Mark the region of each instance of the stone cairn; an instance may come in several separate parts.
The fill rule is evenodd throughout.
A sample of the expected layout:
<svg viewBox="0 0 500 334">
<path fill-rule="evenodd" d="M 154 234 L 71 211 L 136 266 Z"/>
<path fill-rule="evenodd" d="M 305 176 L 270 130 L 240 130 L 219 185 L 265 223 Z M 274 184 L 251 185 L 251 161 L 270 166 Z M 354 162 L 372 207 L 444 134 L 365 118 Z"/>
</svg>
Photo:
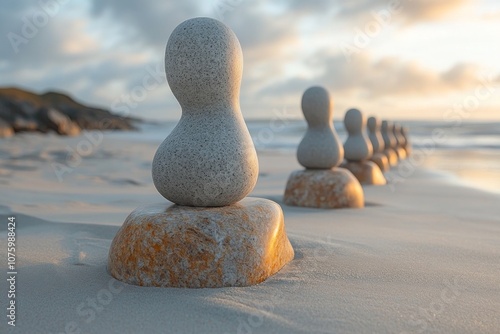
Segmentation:
<svg viewBox="0 0 500 334">
<path fill-rule="evenodd" d="M 392 122 L 383 119 L 382 124 L 381 131 L 385 147 L 383 153 L 388 157 L 389 163 L 391 167 L 395 167 L 398 163 L 398 156 L 394 148 L 396 145 L 396 139 L 392 132 Z"/>
<path fill-rule="evenodd" d="M 338 167 L 343 160 L 344 150 L 333 127 L 333 120 L 332 103 L 328 91 L 322 87 L 315 86 L 306 90 L 302 98 L 302 110 L 308 125 L 307 131 L 298 147 L 297 154 L 298 162 L 307 169 L 293 172 L 288 179 L 284 196 L 284 201 L 286 205 L 294 206 L 329 209 L 334 208 L 359 208 L 364 207 L 364 195 L 362 187 L 354 175 L 346 169 Z"/>
<path fill-rule="evenodd" d="M 404 138 L 401 133 L 401 125 L 397 123 L 393 123 L 392 126 L 392 133 L 395 139 L 395 145 L 393 148 L 396 152 L 400 161 L 405 160 L 407 156 L 406 151 L 404 148 Z"/>
<path fill-rule="evenodd" d="M 194 18 L 181 23 L 172 33 L 167 44 L 165 56 L 165 68 L 168 84 L 182 108 L 181 119 L 173 131 L 158 148 L 152 164 L 153 181 L 159 193 L 174 204 L 167 202 L 139 207 L 129 215 L 113 240 L 109 253 L 108 269 L 112 276 L 126 283 L 143 286 L 205 288 L 254 285 L 263 281 L 278 271 L 295 256 L 285 231 L 283 212 L 278 204 L 266 199 L 245 197 L 254 189 L 258 176 L 257 154 L 240 110 L 239 95 L 243 65 L 242 51 L 238 40 L 232 30 L 219 21 L 208 18 Z"/>
<path fill-rule="evenodd" d="M 412 149 L 411 144 L 409 138 L 409 129 L 406 127 L 402 126 L 400 132 L 403 139 L 403 148 L 405 149 L 407 157 L 408 157 L 411 155 Z"/>
<path fill-rule="evenodd" d="M 345 113 L 344 124 L 349 136 L 344 144 L 345 159 L 348 161 L 340 166 L 347 169 L 353 173 L 362 185 L 385 185 L 387 182 L 379 166 L 373 162 L 369 160 L 373 154 L 373 147 L 370 140 L 365 134 L 366 124 L 366 119 L 362 113 L 357 109 L 350 109 Z"/>
<path fill-rule="evenodd" d="M 403 127 L 402 125 L 398 123 L 394 123 L 394 127 L 393 132 L 395 137 L 396 137 L 398 145 L 397 146 L 398 155 L 400 155 L 404 158 L 402 160 L 407 158 L 408 154 L 406 148 L 406 139 L 402 132 L 403 131 Z"/>
<path fill-rule="evenodd" d="M 381 122 L 377 118 L 372 116 L 373 117 L 368 118 L 367 125 L 368 132 L 369 134 L 369 138 L 373 148 L 373 154 L 370 160 L 378 165 L 382 172 L 387 172 L 390 168 L 389 161 L 386 155 L 383 153 L 385 146 L 381 132 Z"/>
</svg>

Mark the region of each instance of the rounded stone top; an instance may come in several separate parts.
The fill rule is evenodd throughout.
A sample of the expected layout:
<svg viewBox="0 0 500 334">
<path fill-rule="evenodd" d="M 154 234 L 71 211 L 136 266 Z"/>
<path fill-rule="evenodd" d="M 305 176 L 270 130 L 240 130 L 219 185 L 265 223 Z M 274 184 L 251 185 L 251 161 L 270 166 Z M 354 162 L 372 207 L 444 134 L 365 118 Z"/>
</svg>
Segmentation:
<svg viewBox="0 0 500 334">
<path fill-rule="evenodd" d="M 369 138 L 373 147 L 373 151 L 374 153 L 381 152 L 385 147 L 385 145 L 384 140 L 380 131 L 381 127 L 381 121 L 375 117 L 371 116 L 373 117 L 369 117 L 367 123 L 367 127 L 369 131 Z"/>
<path fill-rule="evenodd" d="M 409 144 L 409 137 L 408 139 L 409 128 L 405 126 L 401 126 L 400 133 L 404 141 L 403 143 L 404 147 L 407 147 Z"/>
<path fill-rule="evenodd" d="M 349 161 L 363 161 L 369 158 L 373 153 L 373 147 L 370 140 L 363 131 L 366 126 L 366 119 L 360 110 L 352 108 L 347 111 L 344 118 L 344 124 L 349 136 L 344 144 L 345 159 Z"/>
<path fill-rule="evenodd" d="M 307 89 L 303 94 L 301 104 L 303 113 L 308 124 L 308 128 L 297 149 L 297 158 L 299 163 L 307 169 L 328 169 L 338 166 L 342 162 L 344 155 L 344 151 L 333 126 L 333 117 L 332 104 L 329 93 L 325 88 L 318 86 L 314 86 Z"/>
<path fill-rule="evenodd" d="M 383 137 L 385 144 L 385 149 L 392 148 L 396 145 L 396 139 L 394 136 L 392 131 L 393 127 L 393 122 L 385 120 L 384 121 L 383 119 L 381 128 Z"/>
<path fill-rule="evenodd" d="M 374 133 L 380 130 L 381 124 L 380 120 L 379 120 L 375 117 L 371 116 L 373 117 L 369 117 L 367 121 L 367 126 L 370 132 L 373 133 Z"/>
<path fill-rule="evenodd" d="M 403 144 L 403 140 L 402 136 L 400 132 L 401 128 L 401 125 L 398 123 L 394 123 L 392 128 L 394 137 L 396 138 L 396 141 L 398 145 L 402 145 Z"/>
<path fill-rule="evenodd" d="M 310 126 L 319 126 L 331 123 L 333 118 L 332 104 L 329 93 L 325 88 L 318 86 L 313 86 L 306 90 L 303 95 L 301 104 L 303 113 L 305 118 L 307 122 Z"/>
<path fill-rule="evenodd" d="M 361 132 L 364 126 L 366 121 L 363 114 L 357 109 L 351 109 L 346 112 L 344 119 L 344 124 L 348 132 L 353 134 Z"/>
<path fill-rule="evenodd" d="M 243 57 L 240 44 L 234 32 L 227 26 L 221 22 L 212 18 L 200 17 L 184 21 L 174 29 L 167 43 L 165 55 L 165 70 L 168 83 L 174 95 L 183 108 L 183 112 L 202 107 L 221 105 L 223 107 L 233 106 L 238 101 L 243 69 Z"/>
<path fill-rule="evenodd" d="M 159 193 L 168 200 L 180 205 L 203 207 L 227 206 L 238 202 L 251 192 L 257 182 L 258 174 L 258 160 L 254 145 L 240 110 L 239 95 L 243 64 L 242 51 L 237 38 L 230 28 L 215 19 L 207 18 L 195 18 L 183 22 L 173 31 L 168 41 L 165 54 L 165 67 L 167 79 L 170 87 L 182 107 L 182 115 L 177 125 L 157 149 L 152 165 L 152 175 L 154 184 Z"/>
</svg>

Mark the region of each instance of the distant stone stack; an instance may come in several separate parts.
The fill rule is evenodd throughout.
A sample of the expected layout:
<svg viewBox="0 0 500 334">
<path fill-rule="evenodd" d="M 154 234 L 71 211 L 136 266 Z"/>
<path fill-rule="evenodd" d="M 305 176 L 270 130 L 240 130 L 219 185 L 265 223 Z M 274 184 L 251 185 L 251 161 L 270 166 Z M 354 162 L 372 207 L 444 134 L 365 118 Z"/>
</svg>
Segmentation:
<svg viewBox="0 0 500 334">
<path fill-rule="evenodd" d="M 390 169 L 390 165 L 387 156 L 383 153 L 385 146 L 381 132 L 381 123 L 378 119 L 374 117 L 369 117 L 367 123 L 367 127 L 369 135 L 369 138 L 373 148 L 373 156 L 369 159 L 378 165 L 382 172 L 386 172 Z"/>
<path fill-rule="evenodd" d="M 384 142 L 385 147 L 383 153 L 388 157 L 389 163 L 391 167 L 395 167 L 398 163 L 398 156 L 396 152 L 393 148 L 396 144 L 396 140 L 392 132 L 392 122 L 383 119 L 382 124 L 381 131 Z"/>
<path fill-rule="evenodd" d="M 169 86 L 182 107 L 182 116 L 178 124 L 157 150 L 152 167 L 153 180 L 158 192 L 175 205 L 166 202 L 138 208 L 131 213 L 113 240 L 109 254 L 108 270 L 116 279 L 132 284 L 146 286 L 205 288 L 210 287 L 245 286 L 260 283 L 278 271 L 295 256 L 285 231 L 283 212 L 279 205 L 267 199 L 245 197 L 254 189 L 258 176 L 258 161 L 254 146 L 239 108 L 239 94 L 243 65 L 242 51 L 237 37 L 225 24 L 211 18 L 196 18 L 181 23 L 173 32 L 166 47 L 165 68 Z"/>
<path fill-rule="evenodd" d="M 344 145 L 345 158 L 347 162 L 341 166 L 347 169 L 353 173 L 362 185 L 386 185 L 386 180 L 380 168 L 373 162 L 369 160 L 373 155 L 373 147 L 370 140 L 365 134 L 364 130 L 366 129 L 366 120 L 363 114 L 357 109 L 350 109 L 345 113 L 344 124 L 348 133 L 348 137 Z"/>
<path fill-rule="evenodd" d="M 401 135 L 403 139 L 403 142 L 402 147 L 405 149 L 407 157 L 408 157 L 411 155 L 412 149 L 411 143 L 409 137 L 409 129 L 406 127 L 402 126 L 401 129 Z"/>
<path fill-rule="evenodd" d="M 359 181 L 346 169 L 338 167 L 343 162 L 344 151 L 333 126 L 333 116 L 331 99 L 327 90 L 322 87 L 315 86 L 306 90 L 302 98 L 302 110 L 308 125 L 307 131 L 298 147 L 297 154 L 298 162 L 307 169 L 293 172 L 288 179 L 284 196 L 285 204 L 293 206 L 320 208 L 359 208 L 364 206 L 364 193 Z"/>
<path fill-rule="evenodd" d="M 406 151 L 404 148 L 404 138 L 401 133 L 401 125 L 397 123 L 393 123 L 392 126 L 392 133 L 395 139 L 395 144 L 393 148 L 397 154 L 400 161 L 405 160 L 407 156 Z"/>
</svg>

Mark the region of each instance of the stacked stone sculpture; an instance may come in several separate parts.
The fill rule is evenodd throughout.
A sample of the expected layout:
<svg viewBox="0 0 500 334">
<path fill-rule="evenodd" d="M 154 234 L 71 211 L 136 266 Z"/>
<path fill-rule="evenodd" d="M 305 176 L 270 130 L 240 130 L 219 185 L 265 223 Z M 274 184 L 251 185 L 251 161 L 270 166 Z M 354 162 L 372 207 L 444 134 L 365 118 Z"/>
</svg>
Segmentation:
<svg viewBox="0 0 500 334">
<path fill-rule="evenodd" d="M 368 118 L 367 125 L 368 132 L 369 134 L 369 138 L 373 148 L 373 156 L 369 159 L 378 165 L 382 172 L 387 172 L 390 168 L 389 161 L 387 157 L 383 152 L 385 145 L 381 133 L 381 122 L 377 118 L 373 117 Z"/>
<path fill-rule="evenodd" d="M 394 148 L 396 144 L 396 140 L 392 132 L 392 122 L 383 119 L 382 124 L 381 131 L 384 142 L 385 148 L 383 152 L 387 157 L 389 161 L 390 167 L 395 167 L 398 163 L 398 156 Z"/>
<path fill-rule="evenodd" d="M 363 114 L 357 109 L 350 109 L 345 113 L 344 124 L 349 136 L 344 144 L 345 159 L 348 161 L 341 166 L 347 169 L 353 173 L 361 184 L 370 185 L 386 185 L 386 180 L 377 164 L 369 160 L 373 154 L 373 147 L 369 138 L 365 135 L 364 130 L 366 127 L 366 120 Z"/>
<path fill-rule="evenodd" d="M 364 195 L 363 190 L 359 182 L 352 173 L 345 169 L 338 167 L 343 160 L 344 150 L 333 127 L 333 120 L 332 103 L 328 91 L 322 87 L 316 86 L 306 90 L 302 98 L 302 110 L 309 127 L 297 150 L 297 158 L 299 163 L 307 169 L 293 172 L 288 179 L 284 196 L 285 205 L 316 208 L 357 208 L 364 207 Z"/>
<path fill-rule="evenodd" d="M 211 18 L 195 18 L 181 23 L 172 33 L 167 44 L 165 56 L 165 68 L 168 84 L 182 108 L 181 119 L 173 131 L 158 148 L 152 164 L 153 181 L 159 193 L 174 204 L 167 202 L 140 207 L 130 214 L 112 242 L 108 260 L 108 269 L 113 277 L 126 283 L 145 286 L 204 288 L 210 287 L 245 286 L 260 283 L 278 271 L 295 256 L 285 231 L 283 213 L 279 205 L 267 199 L 245 197 L 253 190 L 258 176 L 258 162 L 255 149 L 239 107 L 239 95 L 243 65 L 242 51 L 237 37 L 225 24 Z"/>
<path fill-rule="evenodd" d="M 400 132 L 403 139 L 403 148 L 405 149 L 407 157 L 408 157 L 411 155 L 412 149 L 411 144 L 409 138 L 409 129 L 406 127 L 402 126 Z"/>
<path fill-rule="evenodd" d="M 395 139 L 395 145 L 393 148 L 397 154 L 400 161 L 406 159 L 406 152 L 403 146 L 404 142 L 404 139 L 400 132 L 401 130 L 401 125 L 397 123 L 392 123 L 392 133 Z"/>
</svg>

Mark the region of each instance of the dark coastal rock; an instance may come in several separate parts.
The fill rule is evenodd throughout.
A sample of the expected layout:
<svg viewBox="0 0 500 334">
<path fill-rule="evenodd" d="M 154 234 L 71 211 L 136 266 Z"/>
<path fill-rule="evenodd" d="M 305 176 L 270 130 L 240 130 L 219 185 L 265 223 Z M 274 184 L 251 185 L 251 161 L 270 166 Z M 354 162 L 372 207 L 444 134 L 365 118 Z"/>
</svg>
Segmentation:
<svg viewBox="0 0 500 334">
<path fill-rule="evenodd" d="M 78 103 L 69 97 L 63 94 L 52 92 L 41 95 L 42 99 L 67 116 L 81 128 L 91 130 L 131 130 L 135 129 L 132 122 L 137 120 L 128 117 L 124 117 L 113 114 L 107 110 L 85 106 Z"/>
<path fill-rule="evenodd" d="M 39 126 L 40 128 L 44 126 L 49 130 L 52 130 L 61 135 L 65 135 L 74 136 L 80 133 L 81 128 L 68 117 L 59 111 L 55 109 L 51 108 L 41 108 L 38 114 L 38 118 L 40 122 Z"/>
<path fill-rule="evenodd" d="M 44 133 L 53 131 L 61 135 L 78 135 L 82 129 L 93 130 L 135 130 L 133 123 L 140 120 L 116 115 L 106 110 L 102 109 L 85 106 L 75 101 L 70 97 L 61 93 L 51 92 L 40 95 L 19 89 L 13 88 L 0 89 L 0 120 L 6 124 L 2 128 L 9 128 L 14 132 L 40 132 Z M 1 132 L 8 134 L 8 129 Z"/>
<path fill-rule="evenodd" d="M 39 124 L 37 120 L 33 118 L 25 118 L 17 116 L 16 116 L 11 124 L 14 131 L 15 132 L 33 132 L 37 131 L 44 132 L 48 132 L 46 131 L 42 131 Z"/>
<path fill-rule="evenodd" d="M 14 131 L 12 127 L 6 122 L 1 119 L 0 120 L 0 138 L 9 137 L 13 135 L 14 133 Z"/>
</svg>

